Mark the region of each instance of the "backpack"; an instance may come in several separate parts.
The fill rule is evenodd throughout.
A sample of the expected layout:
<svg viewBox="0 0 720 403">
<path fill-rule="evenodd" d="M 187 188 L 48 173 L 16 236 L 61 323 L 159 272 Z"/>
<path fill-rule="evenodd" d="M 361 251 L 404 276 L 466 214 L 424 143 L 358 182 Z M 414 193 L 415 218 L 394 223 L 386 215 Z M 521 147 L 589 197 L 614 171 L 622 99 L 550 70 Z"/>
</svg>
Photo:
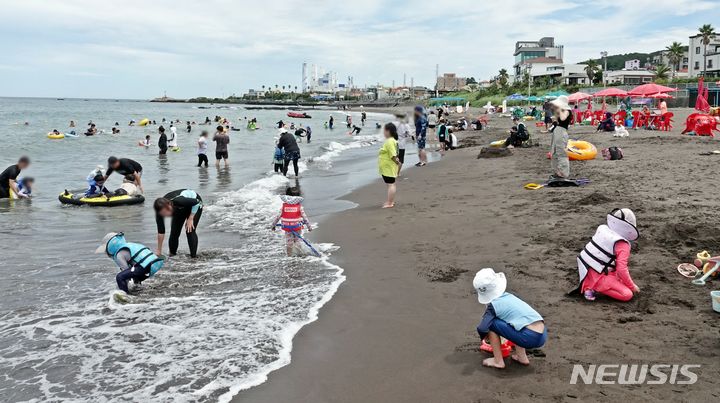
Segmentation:
<svg viewBox="0 0 720 403">
<path fill-rule="evenodd" d="M 604 159 L 607 160 L 619 160 L 623 159 L 624 155 L 622 149 L 618 147 L 610 147 L 602 150 L 602 154 Z"/>
</svg>

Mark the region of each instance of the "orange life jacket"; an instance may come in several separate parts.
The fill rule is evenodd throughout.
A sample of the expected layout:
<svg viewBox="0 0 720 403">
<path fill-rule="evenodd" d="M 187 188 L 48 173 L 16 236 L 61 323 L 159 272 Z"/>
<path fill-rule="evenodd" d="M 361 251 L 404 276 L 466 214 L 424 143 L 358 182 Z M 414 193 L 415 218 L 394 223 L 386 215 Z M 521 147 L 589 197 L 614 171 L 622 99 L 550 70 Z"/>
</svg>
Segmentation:
<svg viewBox="0 0 720 403">
<path fill-rule="evenodd" d="M 281 217 L 281 225 L 283 230 L 287 232 L 293 232 L 300 231 L 303 227 L 302 207 L 300 203 L 295 204 L 283 203 Z"/>
</svg>

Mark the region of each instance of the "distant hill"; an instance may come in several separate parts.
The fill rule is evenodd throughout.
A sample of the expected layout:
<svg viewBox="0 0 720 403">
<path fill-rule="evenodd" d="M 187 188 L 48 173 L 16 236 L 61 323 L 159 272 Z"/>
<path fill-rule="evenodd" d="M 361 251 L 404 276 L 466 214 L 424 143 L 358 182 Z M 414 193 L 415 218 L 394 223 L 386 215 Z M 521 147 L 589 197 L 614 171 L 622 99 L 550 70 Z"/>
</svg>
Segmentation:
<svg viewBox="0 0 720 403">
<path fill-rule="evenodd" d="M 644 65 L 648 60 L 650 58 L 660 53 L 661 51 L 649 53 L 632 53 L 616 55 L 609 55 L 607 58 L 607 67 L 609 71 L 618 70 L 623 69 L 626 61 L 637 59 L 641 61 L 641 65 Z M 603 58 L 594 59 L 599 65 L 603 66 Z M 578 63 L 580 64 L 584 64 L 587 62 L 585 61 Z"/>
</svg>

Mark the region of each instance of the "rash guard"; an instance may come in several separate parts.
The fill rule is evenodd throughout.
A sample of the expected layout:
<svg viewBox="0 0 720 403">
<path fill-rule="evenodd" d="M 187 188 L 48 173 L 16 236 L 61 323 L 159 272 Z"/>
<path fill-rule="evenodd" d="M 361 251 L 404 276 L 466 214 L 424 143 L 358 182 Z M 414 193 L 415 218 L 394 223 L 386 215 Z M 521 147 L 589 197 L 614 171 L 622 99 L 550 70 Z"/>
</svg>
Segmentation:
<svg viewBox="0 0 720 403">
<path fill-rule="evenodd" d="M 173 205 L 173 218 L 178 217 L 186 220 L 191 214 L 194 215 L 202 208 L 202 198 L 194 191 L 190 189 L 179 189 L 165 195 L 164 198 L 172 201 Z M 156 213 L 156 222 L 159 235 L 160 234 L 164 234 L 165 230 L 164 217 Z"/>
</svg>

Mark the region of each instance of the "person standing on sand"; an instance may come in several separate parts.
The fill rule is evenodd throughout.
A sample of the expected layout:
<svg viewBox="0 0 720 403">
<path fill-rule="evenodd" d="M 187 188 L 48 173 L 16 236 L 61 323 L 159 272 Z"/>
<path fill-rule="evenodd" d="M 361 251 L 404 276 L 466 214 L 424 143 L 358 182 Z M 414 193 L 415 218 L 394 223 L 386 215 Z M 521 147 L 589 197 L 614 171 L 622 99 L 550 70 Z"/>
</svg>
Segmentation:
<svg viewBox="0 0 720 403">
<path fill-rule="evenodd" d="M 332 130 L 334 127 L 334 117 L 331 115 L 328 122 L 329 126 L 329 130 L 330 129 Z"/>
<path fill-rule="evenodd" d="M 527 367 L 530 363 L 526 353 L 526 349 L 534 349 L 543 346 L 547 340 L 547 330 L 545 326 L 543 317 L 529 305 L 513 294 L 505 292 L 507 283 L 504 273 L 496 273 L 492 268 L 484 268 L 477 273 L 474 279 L 473 284 L 478 296 L 478 302 L 487 306 L 481 322 L 477 327 L 478 333 L 482 339 L 486 339 L 493 349 L 493 357 L 482 361 L 483 366 L 501 369 L 505 367 L 502 351 L 501 336 L 515 345 L 515 354 L 511 355 L 511 360 Z"/>
<path fill-rule="evenodd" d="M 215 153 L 216 161 L 216 167 L 220 167 L 220 160 L 223 160 L 225 168 L 229 168 L 228 157 L 228 145 L 230 141 L 229 136 L 225 132 L 223 126 L 217 126 L 215 134 L 213 140 L 216 144 L 216 149 Z"/>
<path fill-rule="evenodd" d="M 381 208 L 393 208 L 396 191 L 396 180 L 401 163 L 398 157 L 398 135 L 396 126 L 392 123 L 387 123 L 384 128 L 384 133 L 385 141 L 379 152 L 378 161 L 379 172 L 383 180 L 387 185 L 387 199 Z"/>
<path fill-rule="evenodd" d="M 415 133 L 417 143 L 418 151 L 419 162 L 414 166 L 425 166 L 427 163 L 427 156 L 425 151 L 426 143 L 426 138 L 428 125 L 428 121 L 424 111 L 423 107 L 419 105 L 415 107 L 414 113 Z"/>
<path fill-rule="evenodd" d="M 398 178 L 400 175 L 401 169 L 404 163 L 404 159 L 406 150 L 406 146 L 409 140 L 410 141 L 412 136 L 410 126 L 405 115 L 395 115 L 399 119 L 395 123 L 397 128 L 398 140 L 398 159 L 400 162 L 398 169 Z"/>
<path fill-rule="evenodd" d="M 569 137 L 568 133 L 569 127 L 573 122 L 573 118 L 567 96 L 561 96 L 551 102 L 556 120 L 551 130 L 551 158 L 552 178 L 569 178 L 570 174 L 570 170 L 569 159 L 566 152 Z"/>
</svg>

